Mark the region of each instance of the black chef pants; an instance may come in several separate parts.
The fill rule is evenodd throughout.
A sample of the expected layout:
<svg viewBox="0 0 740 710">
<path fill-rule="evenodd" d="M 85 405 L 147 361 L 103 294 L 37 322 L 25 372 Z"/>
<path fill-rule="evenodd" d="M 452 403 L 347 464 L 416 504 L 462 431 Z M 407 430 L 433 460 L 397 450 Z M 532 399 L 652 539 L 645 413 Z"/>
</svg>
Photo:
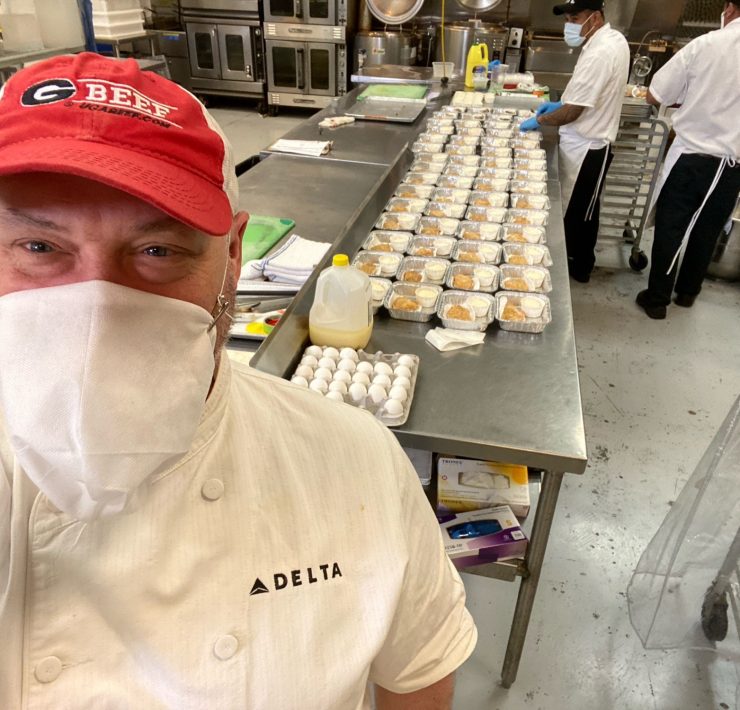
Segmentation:
<svg viewBox="0 0 740 710">
<path fill-rule="evenodd" d="M 599 229 L 600 201 L 606 175 L 614 155 L 607 145 L 600 149 L 589 150 L 581 166 L 564 219 L 564 223 L 569 271 L 574 278 L 581 281 L 587 281 L 594 267 L 595 261 L 595 248 Z M 594 208 L 589 212 L 597 186 L 599 191 Z M 605 156 L 607 160 L 606 169 L 602 174 Z M 601 175 L 601 184 L 597 184 Z"/>
<path fill-rule="evenodd" d="M 711 186 L 721 162 L 719 158 L 696 154 L 685 154 L 680 156 L 670 173 L 660 193 L 656 206 L 655 232 L 648 290 L 650 305 L 670 305 L 674 282 L 676 293 L 688 296 L 698 295 L 712 258 L 719 235 L 730 217 L 740 190 L 740 163 L 734 167 L 726 165 L 719 181 L 704 207 L 690 235 L 679 271 L 677 262 L 671 271 L 667 272 L 694 214 L 700 207 Z"/>
</svg>

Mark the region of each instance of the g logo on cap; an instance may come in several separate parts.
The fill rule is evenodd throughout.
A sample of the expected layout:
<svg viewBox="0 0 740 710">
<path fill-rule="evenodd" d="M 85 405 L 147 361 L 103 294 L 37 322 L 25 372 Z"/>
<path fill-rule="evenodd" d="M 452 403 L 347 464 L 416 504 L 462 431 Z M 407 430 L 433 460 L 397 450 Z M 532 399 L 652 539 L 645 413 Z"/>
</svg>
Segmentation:
<svg viewBox="0 0 740 710">
<path fill-rule="evenodd" d="M 33 106 L 49 104 L 66 100 L 72 97 L 76 92 L 76 88 L 73 82 L 68 79 L 61 78 L 59 79 L 51 79 L 35 84 L 27 89 L 21 96 L 21 105 L 26 106 Z"/>
</svg>

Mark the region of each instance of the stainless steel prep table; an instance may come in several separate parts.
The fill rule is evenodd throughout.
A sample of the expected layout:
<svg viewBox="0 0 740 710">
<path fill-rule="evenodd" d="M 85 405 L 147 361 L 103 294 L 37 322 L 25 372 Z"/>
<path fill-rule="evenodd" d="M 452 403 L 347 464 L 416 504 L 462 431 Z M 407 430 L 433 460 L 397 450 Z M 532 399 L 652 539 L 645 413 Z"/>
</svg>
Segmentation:
<svg viewBox="0 0 740 710">
<path fill-rule="evenodd" d="M 357 120 L 352 124 L 333 129 L 319 127 L 318 123 L 325 118 L 344 115 L 345 111 L 355 103 L 358 94 L 367 87 L 362 86 L 335 100 L 325 109 L 305 121 L 281 137 L 290 140 L 324 141 L 329 140 L 334 142 L 332 149 L 327 155 L 321 157 L 317 160 L 344 161 L 389 166 L 395 163 L 399 152 L 413 141 L 426 121 L 425 117 L 438 106 L 449 101 L 449 89 L 445 92 L 441 99 L 430 102 L 427 108 L 413 124 L 407 124 Z M 264 156 L 281 154 L 266 149 L 260 153 Z"/>
<path fill-rule="evenodd" d="M 553 321 L 541 336 L 510 333 L 491 328 L 483 345 L 450 353 L 440 353 L 424 341 L 425 332 L 436 324 L 414 324 L 378 315 L 368 350 L 415 352 L 422 358 L 414 402 L 407 424 L 394 430 L 401 444 L 442 453 L 525 464 L 545 471 L 526 558 L 522 563 L 496 563 L 475 568 L 477 573 L 511 581 L 518 575 L 522 577 L 502 673 L 502 684 L 509 688 L 516 676 L 564 472 L 583 473 L 587 459 L 580 395 L 555 147 L 555 133 L 550 133 L 544 143 L 548 151 L 548 190 L 552 206 L 547 234 L 553 259 L 551 300 Z M 318 176 L 348 168 L 358 184 L 340 181 L 336 193 L 320 191 L 325 211 L 314 205 L 315 217 L 329 219 L 334 206 L 344 206 L 332 230 L 326 231 L 326 240 L 354 205 L 355 210 L 337 236 L 333 249 L 320 267 L 327 265 L 333 252 L 355 253 L 411 161 L 410 151 L 402 151 L 392 166 L 354 165 L 335 160 L 305 159 L 301 169 L 310 172 L 316 185 Z M 308 317 L 318 268 L 288 309 L 286 315 L 252 360 L 256 368 L 283 377 L 290 376 L 308 340 Z M 304 196 L 291 192 L 289 201 L 272 196 L 268 206 L 292 207 L 298 234 L 307 230 L 300 215 Z M 376 167 L 375 193 L 364 193 L 362 174 Z M 264 162 L 266 174 L 276 155 Z"/>
</svg>

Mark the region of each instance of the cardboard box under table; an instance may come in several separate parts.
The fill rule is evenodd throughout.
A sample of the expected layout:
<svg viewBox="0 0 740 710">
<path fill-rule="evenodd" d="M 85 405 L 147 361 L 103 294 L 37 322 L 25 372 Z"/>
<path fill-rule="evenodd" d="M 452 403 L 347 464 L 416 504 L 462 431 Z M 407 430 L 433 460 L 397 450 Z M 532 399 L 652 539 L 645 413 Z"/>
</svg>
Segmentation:
<svg viewBox="0 0 740 710">
<path fill-rule="evenodd" d="M 511 509 L 507 505 L 493 508 L 461 513 L 438 513 L 439 520 L 446 552 L 456 567 L 461 568 L 493 562 L 525 557 L 528 541 Z"/>
<path fill-rule="evenodd" d="M 518 518 L 526 518 L 530 508 L 527 466 L 512 465 L 486 461 L 456 458 L 440 457 L 438 463 L 438 507 L 440 511 L 463 512 L 507 504 Z"/>
</svg>

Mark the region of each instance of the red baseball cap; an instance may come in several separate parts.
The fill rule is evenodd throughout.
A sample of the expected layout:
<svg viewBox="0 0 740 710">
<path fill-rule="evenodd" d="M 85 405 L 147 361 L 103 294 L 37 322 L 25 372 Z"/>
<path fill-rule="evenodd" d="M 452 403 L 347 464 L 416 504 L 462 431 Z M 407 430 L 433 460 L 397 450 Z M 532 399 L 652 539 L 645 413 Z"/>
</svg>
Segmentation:
<svg viewBox="0 0 740 710">
<path fill-rule="evenodd" d="M 41 171 L 71 174 L 100 182 L 139 198 L 184 223 L 211 235 L 225 235 L 231 227 L 233 213 L 238 210 L 238 189 L 230 145 L 213 118 L 193 95 L 178 85 L 154 73 L 141 70 L 135 59 L 117 60 L 90 53 L 51 58 L 17 72 L 0 89 L 0 176 Z"/>
</svg>

